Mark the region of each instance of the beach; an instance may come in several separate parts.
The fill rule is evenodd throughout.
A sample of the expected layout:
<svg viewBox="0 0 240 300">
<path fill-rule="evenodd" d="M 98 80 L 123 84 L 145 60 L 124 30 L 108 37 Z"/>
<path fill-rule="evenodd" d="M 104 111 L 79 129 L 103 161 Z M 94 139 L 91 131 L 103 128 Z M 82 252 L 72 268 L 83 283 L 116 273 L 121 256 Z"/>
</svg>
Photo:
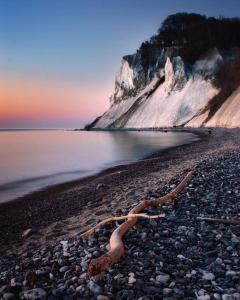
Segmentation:
<svg viewBox="0 0 240 300">
<path fill-rule="evenodd" d="M 54 299 L 119 299 L 154 299 L 189 299 L 209 299 L 207 295 L 235 295 L 234 298 L 214 298 L 218 299 L 239 299 L 240 295 L 239 276 L 240 272 L 237 254 L 239 250 L 239 226 L 216 224 L 196 220 L 197 216 L 238 219 L 240 214 L 239 199 L 240 195 L 239 186 L 239 160 L 240 130 L 215 128 L 210 131 L 206 129 L 191 129 L 201 138 L 197 142 L 156 153 L 152 156 L 129 165 L 117 166 L 88 177 L 72 182 L 54 186 L 42 191 L 35 192 L 11 202 L 0 205 L 0 239 L 1 243 L 0 274 L 0 283 L 5 289 L 0 289 L 0 293 L 23 293 L 38 287 Z M 86 276 L 86 270 L 90 259 L 106 252 L 109 236 L 115 227 L 114 223 L 102 228 L 85 240 L 79 239 L 79 234 L 107 217 L 127 214 L 131 208 L 144 199 L 153 199 L 165 194 L 177 185 L 188 171 L 193 171 L 193 179 L 176 199 L 176 207 L 165 206 L 146 210 L 149 214 L 165 213 L 167 217 L 162 220 L 156 220 L 153 224 L 147 220 L 139 220 L 138 225 L 129 231 L 124 239 L 126 247 L 126 255 L 106 273 L 91 280 Z M 61 240 L 68 241 L 69 256 L 64 256 Z M 9 284 L 12 278 L 15 283 Z"/>
</svg>

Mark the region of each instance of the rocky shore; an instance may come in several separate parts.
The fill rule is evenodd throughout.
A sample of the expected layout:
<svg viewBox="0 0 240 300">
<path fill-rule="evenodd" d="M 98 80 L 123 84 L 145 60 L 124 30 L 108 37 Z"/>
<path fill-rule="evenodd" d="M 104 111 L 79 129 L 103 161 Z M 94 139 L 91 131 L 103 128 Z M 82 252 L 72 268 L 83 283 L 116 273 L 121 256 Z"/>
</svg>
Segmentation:
<svg viewBox="0 0 240 300">
<path fill-rule="evenodd" d="M 165 155 L 164 160 L 157 156 L 138 163 L 124 171 L 124 167 L 102 177 L 94 178 L 89 183 L 95 194 L 102 193 L 105 203 L 95 207 L 98 201 L 90 203 L 85 207 L 86 215 L 79 216 L 79 211 L 69 217 L 43 228 L 37 233 L 27 237 L 24 242 L 0 257 L 0 299 L 96 299 L 100 300 L 115 299 L 137 299 L 141 300 L 160 299 L 240 300 L 240 226 L 206 222 L 197 220 L 199 216 L 224 219 L 240 219 L 240 171 L 239 130 L 216 130 L 210 138 L 193 145 L 177 149 Z M 124 239 L 126 253 L 124 257 L 107 272 L 92 278 L 87 278 L 86 271 L 89 260 L 107 252 L 109 238 L 117 223 L 105 226 L 86 239 L 79 239 L 79 233 L 107 215 L 123 215 L 144 198 L 156 198 L 170 191 L 190 169 L 194 169 L 193 177 L 189 184 L 178 196 L 174 207 L 166 205 L 158 208 L 146 209 L 145 214 L 158 214 L 165 213 L 165 219 L 150 220 L 139 220 L 136 226 L 128 232 Z M 70 190 L 77 195 L 83 186 L 76 185 L 64 193 L 69 196 Z M 136 174 L 130 178 L 125 174 Z M 70 197 L 69 210 L 73 202 Z M 13 239 L 5 239 L 8 243 Z"/>
</svg>

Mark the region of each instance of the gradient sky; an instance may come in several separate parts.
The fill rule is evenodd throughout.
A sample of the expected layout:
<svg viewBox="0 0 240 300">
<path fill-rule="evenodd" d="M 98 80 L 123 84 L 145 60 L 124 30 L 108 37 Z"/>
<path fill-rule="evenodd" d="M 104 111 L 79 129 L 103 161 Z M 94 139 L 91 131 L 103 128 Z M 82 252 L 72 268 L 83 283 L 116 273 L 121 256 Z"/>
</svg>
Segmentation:
<svg viewBox="0 0 240 300">
<path fill-rule="evenodd" d="M 114 78 L 118 70 L 121 56 L 133 53 L 139 47 L 141 43 L 155 33 L 166 16 L 178 12 L 196 12 L 211 16 L 240 16 L 240 4 L 239 0 L 143 0 L 0 0 L 0 128 L 71 128 L 80 127 L 102 113 L 109 105 L 108 99 L 114 87 Z"/>
</svg>

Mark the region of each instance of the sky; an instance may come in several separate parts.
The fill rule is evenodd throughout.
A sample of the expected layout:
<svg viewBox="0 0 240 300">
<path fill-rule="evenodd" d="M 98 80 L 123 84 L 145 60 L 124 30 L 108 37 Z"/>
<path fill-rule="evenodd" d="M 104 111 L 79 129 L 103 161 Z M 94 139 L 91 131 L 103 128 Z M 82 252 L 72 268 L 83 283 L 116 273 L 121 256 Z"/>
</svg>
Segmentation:
<svg viewBox="0 0 240 300">
<path fill-rule="evenodd" d="M 9 128 L 77 128 L 81 127 L 103 113 L 109 106 L 109 97 L 114 88 L 114 80 L 119 68 L 122 55 L 133 54 L 142 43 L 156 33 L 162 22 L 168 15 L 178 12 L 194 12 L 204 14 L 208 16 L 224 16 L 229 17 L 240 16 L 240 9 L 239 0 L 170 0 L 25 0 L 0 0 L 0 129 Z"/>
</svg>

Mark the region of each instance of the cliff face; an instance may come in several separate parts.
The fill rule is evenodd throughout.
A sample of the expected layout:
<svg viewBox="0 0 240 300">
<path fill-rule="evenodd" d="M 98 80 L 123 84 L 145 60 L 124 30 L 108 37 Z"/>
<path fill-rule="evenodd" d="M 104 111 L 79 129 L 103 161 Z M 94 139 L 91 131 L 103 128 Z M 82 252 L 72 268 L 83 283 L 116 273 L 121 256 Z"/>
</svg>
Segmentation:
<svg viewBox="0 0 240 300">
<path fill-rule="evenodd" d="M 190 61 L 189 57 L 195 57 L 189 54 L 188 45 L 184 46 L 175 45 L 163 47 L 158 47 L 154 44 L 142 46 L 135 54 L 123 57 L 119 73 L 116 78 L 114 91 L 110 99 L 110 108 L 99 118 L 92 124 L 92 128 L 140 128 L 161 127 L 184 126 L 224 126 L 235 127 L 240 126 L 240 120 L 239 116 L 240 106 L 240 91 L 238 88 L 238 79 L 232 88 L 221 87 L 221 83 L 216 85 L 216 78 L 222 66 L 225 62 L 234 58 L 233 51 L 227 50 L 220 50 L 216 47 L 207 48 L 197 59 Z"/>
</svg>

